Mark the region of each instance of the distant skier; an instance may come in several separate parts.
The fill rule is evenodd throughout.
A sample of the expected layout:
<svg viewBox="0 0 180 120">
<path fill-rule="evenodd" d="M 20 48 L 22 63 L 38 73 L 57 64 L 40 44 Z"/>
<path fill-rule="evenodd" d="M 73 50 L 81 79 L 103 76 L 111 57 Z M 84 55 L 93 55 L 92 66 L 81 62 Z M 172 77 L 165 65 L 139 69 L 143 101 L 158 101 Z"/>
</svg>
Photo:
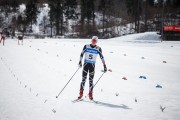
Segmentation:
<svg viewBox="0 0 180 120">
<path fill-rule="evenodd" d="M 0 33 L 0 43 L 3 42 L 3 47 L 5 43 L 5 35 L 2 33 Z"/>
<path fill-rule="evenodd" d="M 23 46 L 23 35 L 19 35 L 18 38 L 18 45 L 20 45 L 20 40 Z"/>
<path fill-rule="evenodd" d="M 95 72 L 95 66 L 97 55 L 99 54 L 104 67 L 104 72 L 108 71 L 107 70 L 107 69 L 104 58 L 102 53 L 102 49 L 98 46 L 96 45 L 98 41 L 98 37 L 97 36 L 93 36 L 91 42 L 91 44 L 89 44 L 85 45 L 82 52 L 81 53 L 80 57 L 79 66 L 82 67 L 82 62 L 83 56 L 85 53 L 85 58 L 83 68 L 82 77 L 82 81 L 80 87 L 80 94 L 78 98 L 79 99 L 81 99 L 83 97 L 83 93 L 85 84 L 87 77 L 88 71 L 89 73 L 89 99 L 92 100 L 93 100 L 93 80 Z"/>
</svg>

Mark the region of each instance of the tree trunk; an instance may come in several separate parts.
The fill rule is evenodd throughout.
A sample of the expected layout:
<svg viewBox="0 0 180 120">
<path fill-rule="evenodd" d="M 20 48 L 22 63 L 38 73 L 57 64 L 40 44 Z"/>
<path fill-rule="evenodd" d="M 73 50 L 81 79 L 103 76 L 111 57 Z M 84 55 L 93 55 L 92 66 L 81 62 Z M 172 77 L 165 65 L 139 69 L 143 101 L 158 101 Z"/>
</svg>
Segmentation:
<svg viewBox="0 0 180 120">
<path fill-rule="evenodd" d="M 61 2 L 60 15 L 60 33 L 61 31 L 60 35 L 62 36 L 63 34 L 63 6 Z"/>
<path fill-rule="evenodd" d="M 95 30 L 95 12 L 93 7 L 93 32 L 97 32 Z"/>
<path fill-rule="evenodd" d="M 103 10 L 103 35 L 104 37 L 104 33 L 105 23 L 105 10 Z"/>
<path fill-rule="evenodd" d="M 53 28 L 52 21 L 50 22 L 51 26 L 51 37 L 52 39 L 52 34 L 53 30 L 52 32 Z"/>
<path fill-rule="evenodd" d="M 145 3 L 145 28 L 144 28 L 146 32 L 147 30 L 147 11 L 148 1 L 146 0 Z"/>
<path fill-rule="evenodd" d="M 89 35 L 90 31 L 90 20 L 88 18 L 87 23 L 88 27 L 87 28 L 88 32 L 87 30 L 87 35 L 85 36 Z"/>
<path fill-rule="evenodd" d="M 45 33 L 45 29 L 46 23 L 45 18 L 43 19 L 44 25 L 44 35 Z"/>
<path fill-rule="evenodd" d="M 31 32 L 32 30 L 32 20 L 31 22 Z"/>
<path fill-rule="evenodd" d="M 12 31 L 12 38 L 16 37 L 15 36 L 15 26 L 13 26 Z"/>
<path fill-rule="evenodd" d="M 59 25 L 59 21 L 56 21 L 56 35 L 59 35 L 59 29 L 60 29 Z"/>
<path fill-rule="evenodd" d="M 85 15 L 84 11 L 85 13 L 85 0 L 81 0 L 81 23 L 80 36 L 82 37 L 83 36 L 84 38 L 84 25 Z"/>
<path fill-rule="evenodd" d="M 136 7 L 137 3 L 136 5 L 137 1 L 138 0 L 134 0 L 133 6 L 134 14 L 134 18 L 135 30 L 137 33 L 137 5 Z"/>
<path fill-rule="evenodd" d="M 138 21 L 137 26 L 137 33 L 141 32 L 140 31 L 140 0 L 138 0 L 137 15 L 137 23 Z"/>
<path fill-rule="evenodd" d="M 60 32 L 62 33 L 60 33 L 62 37 L 63 33 L 63 15 L 61 15 L 60 26 Z"/>
</svg>

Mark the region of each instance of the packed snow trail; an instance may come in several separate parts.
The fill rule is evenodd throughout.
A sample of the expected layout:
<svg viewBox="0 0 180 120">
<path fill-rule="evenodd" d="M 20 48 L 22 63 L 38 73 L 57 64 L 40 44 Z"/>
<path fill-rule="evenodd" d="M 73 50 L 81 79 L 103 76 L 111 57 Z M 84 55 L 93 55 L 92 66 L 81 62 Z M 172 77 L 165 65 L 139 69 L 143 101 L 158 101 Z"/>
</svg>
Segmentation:
<svg viewBox="0 0 180 120">
<path fill-rule="evenodd" d="M 60 120 L 69 120 L 71 119 L 76 120 L 83 119 L 88 120 L 92 119 L 97 120 L 117 120 L 121 119 L 126 120 L 165 120 L 178 120 L 180 116 L 180 80 L 179 82 L 180 74 L 180 42 L 161 42 L 155 33 L 143 33 L 105 40 L 99 40 L 98 44 L 102 47 L 104 56 L 106 61 L 107 67 L 112 69 L 112 72 L 107 72 L 98 84 L 94 89 L 94 97 L 95 101 L 98 101 L 98 105 L 90 101 L 86 95 L 88 92 L 88 83 L 86 81 L 84 101 L 78 102 L 74 104 L 72 100 L 76 99 L 79 93 L 79 88 L 81 80 L 82 69 L 76 74 L 60 96 L 56 100 L 56 96 L 68 81 L 78 66 L 79 56 L 84 45 L 89 43 L 91 40 L 73 39 L 24 39 L 24 46 L 17 45 L 17 40 L 9 39 L 6 40 L 5 46 L 0 45 L 0 120 L 30 120 L 34 119 L 43 120 Z M 102 73 L 103 66 L 99 57 L 96 66 L 96 71 L 94 80 L 94 84 L 96 82 Z M 155 87 L 158 85 L 163 87 Z"/>
</svg>

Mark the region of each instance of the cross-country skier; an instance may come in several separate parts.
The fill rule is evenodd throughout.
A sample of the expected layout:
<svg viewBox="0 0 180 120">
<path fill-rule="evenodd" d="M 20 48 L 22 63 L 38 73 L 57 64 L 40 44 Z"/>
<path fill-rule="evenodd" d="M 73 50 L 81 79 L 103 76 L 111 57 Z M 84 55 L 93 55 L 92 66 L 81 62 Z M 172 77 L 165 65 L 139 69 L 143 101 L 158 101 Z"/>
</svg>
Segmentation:
<svg viewBox="0 0 180 120">
<path fill-rule="evenodd" d="M 0 44 L 2 40 L 4 46 L 5 42 L 5 35 L 2 33 L 0 33 Z"/>
<path fill-rule="evenodd" d="M 92 100 L 93 100 L 93 80 L 95 72 L 95 66 L 97 55 L 99 54 L 100 57 L 104 67 L 104 72 L 108 71 L 107 70 L 107 69 L 104 58 L 102 53 L 102 49 L 98 46 L 96 45 L 98 41 L 98 37 L 97 36 L 93 36 L 91 42 L 91 44 L 89 44 L 85 45 L 82 52 L 81 53 L 80 57 L 79 66 L 82 67 L 82 62 L 83 56 L 85 53 L 85 58 L 83 68 L 82 77 L 82 81 L 80 87 L 80 94 L 78 98 L 79 99 L 81 99 L 82 98 L 85 84 L 88 72 L 89 72 L 89 99 Z"/>
</svg>

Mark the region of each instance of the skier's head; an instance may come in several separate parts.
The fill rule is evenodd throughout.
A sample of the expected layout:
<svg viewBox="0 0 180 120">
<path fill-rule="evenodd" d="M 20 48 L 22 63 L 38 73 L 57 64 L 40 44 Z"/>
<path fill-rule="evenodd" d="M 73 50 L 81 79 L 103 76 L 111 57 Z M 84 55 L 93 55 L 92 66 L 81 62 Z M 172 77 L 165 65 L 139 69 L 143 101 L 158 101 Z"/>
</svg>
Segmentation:
<svg viewBox="0 0 180 120">
<path fill-rule="evenodd" d="M 96 45 L 98 41 L 98 37 L 97 36 L 93 36 L 91 41 L 92 45 Z"/>
</svg>

